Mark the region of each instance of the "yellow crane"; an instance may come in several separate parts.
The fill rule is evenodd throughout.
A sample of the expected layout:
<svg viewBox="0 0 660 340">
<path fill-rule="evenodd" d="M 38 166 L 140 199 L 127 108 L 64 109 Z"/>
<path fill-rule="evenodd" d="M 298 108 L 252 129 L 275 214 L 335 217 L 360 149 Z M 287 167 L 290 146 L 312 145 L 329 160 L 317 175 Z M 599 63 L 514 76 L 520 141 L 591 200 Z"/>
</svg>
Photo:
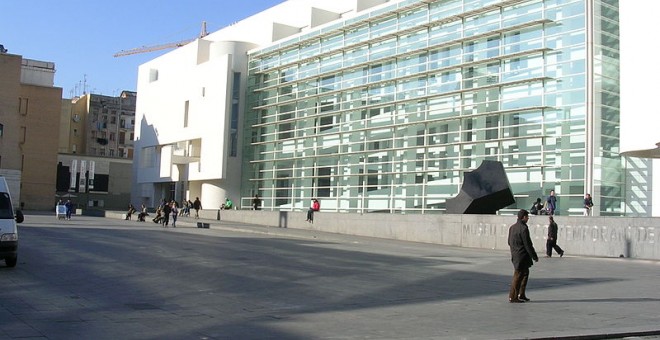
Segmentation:
<svg viewBox="0 0 660 340">
<path fill-rule="evenodd" d="M 194 38 L 192 39 L 188 39 L 176 42 L 166 43 L 157 45 L 140 47 L 127 50 L 123 50 L 118 52 L 113 55 L 115 57 L 119 57 L 136 54 L 143 53 L 172 48 L 177 48 L 185 45 L 199 38 Z M 199 37 L 200 39 L 208 35 L 206 28 L 206 21 L 203 21 L 201 31 Z"/>
</svg>

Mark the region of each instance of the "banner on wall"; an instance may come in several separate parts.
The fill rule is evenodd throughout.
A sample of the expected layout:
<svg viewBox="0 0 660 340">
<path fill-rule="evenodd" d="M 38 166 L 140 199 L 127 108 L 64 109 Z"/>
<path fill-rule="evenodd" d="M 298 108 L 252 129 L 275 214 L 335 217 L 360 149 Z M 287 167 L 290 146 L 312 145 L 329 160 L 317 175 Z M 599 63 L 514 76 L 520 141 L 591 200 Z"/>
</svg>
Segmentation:
<svg viewBox="0 0 660 340">
<path fill-rule="evenodd" d="M 89 161 L 89 180 L 88 189 L 90 190 L 94 188 L 94 179 L 95 165 L 95 161 Z"/>
<path fill-rule="evenodd" d="M 76 185 L 77 165 L 77 159 L 76 161 L 75 159 L 71 161 L 70 174 L 70 184 L 69 188 L 71 189 L 75 189 Z"/>
<path fill-rule="evenodd" d="M 80 173 L 79 188 L 79 192 L 85 192 L 85 185 L 87 177 L 86 176 L 86 162 L 85 160 L 81 160 L 80 163 Z"/>
</svg>

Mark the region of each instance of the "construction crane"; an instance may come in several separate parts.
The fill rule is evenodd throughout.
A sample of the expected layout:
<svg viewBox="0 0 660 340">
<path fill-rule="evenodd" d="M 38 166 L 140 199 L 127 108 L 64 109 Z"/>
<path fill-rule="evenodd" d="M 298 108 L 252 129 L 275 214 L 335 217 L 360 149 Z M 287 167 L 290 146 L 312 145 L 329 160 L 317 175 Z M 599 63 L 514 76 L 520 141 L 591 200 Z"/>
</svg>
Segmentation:
<svg viewBox="0 0 660 340">
<path fill-rule="evenodd" d="M 166 49 L 174 48 L 178 48 L 198 39 L 197 37 L 192 39 L 188 39 L 176 42 L 160 44 L 159 45 L 147 46 L 125 50 L 120 51 L 114 54 L 114 57 L 120 57 L 130 55 L 155 51 Z M 206 28 L 206 21 L 203 21 L 201 31 L 199 37 L 200 39 L 208 35 Z"/>
</svg>

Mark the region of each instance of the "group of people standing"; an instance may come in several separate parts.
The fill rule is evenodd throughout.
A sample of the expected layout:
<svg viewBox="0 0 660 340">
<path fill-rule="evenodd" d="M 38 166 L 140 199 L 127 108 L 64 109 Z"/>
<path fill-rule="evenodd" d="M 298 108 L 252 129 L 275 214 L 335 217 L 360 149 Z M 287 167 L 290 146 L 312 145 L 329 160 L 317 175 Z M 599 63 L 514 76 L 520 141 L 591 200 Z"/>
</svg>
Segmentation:
<svg viewBox="0 0 660 340">
<path fill-rule="evenodd" d="M 179 209 L 178 202 L 172 200 L 170 201 L 162 200 L 160 205 L 156 208 L 156 215 L 153 220 L 154 223 L 158 223 L 165 227 L 169 227 L 170 215 L 172 219 L 172 226 L 176 228 L 176 220 L 180 213 L 183 213 L 185 216 L 185 209 Z"/>
<path fill-rule="evenodd" d="M 195 218 L 199 218 L 199 211 L 201 208 L 201 202 L 198 196 L 195 201 L 186 200 L 180 205 L 177 201 L 173 200 L 168 201 L 163 199 L 156 209 L 156 216 L 151 220 L 155 223 L 161 224 L 165 227 L 169 226 L 170 220 L 172 221 L 172 226 L 176 228 L 176 221 L 179 216 L 190 216 L 191 209 L 195 209 Z M 138 222 L 144 222 L 146 216 L 149 216 L 148 210 L 144 204 L 142 204 L 138 217 Z M 125 220 L 131 220 L 133 215 L 136 211 L 135 207 L 131 204 L 129 204 Z"/>
<path fill-rule="evenodd" d="M 64 212 L 64 219 L 67 220 L 71 220 L 71 218 L 73 211 L 74 205 L 69 198 L 65 203 L 61 199 L 57 201 L 56 208 L 57 210 L 57 206 L 63 206 L 65 211 Z"/>
<path fill-rule="evenodd" d="M 551 189 L 549 196 L 547 197 L 545 207 L 542 202 L 541 198 L 537 198 L 536 202 L 532 206 L 529 212 L 533 215 L 554 215 L 556 211 L 557 207 L 557 198 L 555 195 L 555 191 Z"/>
<path fill-rule="evenodd" d="M 551 190 L 548 197 L 546 198 L 546 202 L 545 207 L 542 202 L 541 198 L 537 198 L 536 202 L 532 206 L 529 212 L 533 215 L 555 215 L 557 210 L 557 197 L 554 190 Z M 588 193 L 584 195 L 583 204 L 583 216 L 591 216 L 591 210 L 594 205 L 591 195 Z"/>
<path fill-rule="evenodd" d="M 195 219 L 199 218 L 199 210 L 203 208 L 199 197 L 196 197 L 195 201 L 184 200 L 180 209 L 179 203 L 174 200 L 167 202 L 166 200 L 162 200 L 156 211 L 156 217 L 152 220 L 156 223 L 160 223 L 166 225 L 169 223 L 169 217 L 170 215 L 175 222 L 177 216 L 190 216 L 190 211 L 195 210 Z M 320 210 L 320 204 L 318 200 L 313 198 L 310 207 L 307 212 L 307 221 L 311 223 L 313 220 L 313 213 Z M 258 194 L 255 195 L 252 200 L 252 210 L 261 210 L 262 200 Z M 230 210 L 235 208 L 233 202 L 230 198 L 226 198 L 224 203 L 220 207 L 221 210 Z M 141 211 L 138 216 L 138 221 L 144 222 L 144 218 L 149 215 L 144 204 L 142 204 Z M 125 220 L 131 220 L 133 215 L 136 211 L 135 207 L 131 204 L 129 204 Z M 172 211 L 176 211 L 176 217 Z"/>
</svg>

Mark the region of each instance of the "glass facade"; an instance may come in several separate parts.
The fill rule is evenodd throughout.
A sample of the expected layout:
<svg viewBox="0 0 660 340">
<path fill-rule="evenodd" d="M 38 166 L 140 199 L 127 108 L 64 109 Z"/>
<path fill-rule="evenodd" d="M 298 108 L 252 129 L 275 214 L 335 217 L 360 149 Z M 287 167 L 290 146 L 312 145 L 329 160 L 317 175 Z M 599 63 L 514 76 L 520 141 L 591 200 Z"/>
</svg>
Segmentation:
<svg viewBox="0 0 660 340">
<path fill-rule="evenodd" d="M 600 198 L 601 206 L 601 215 L 611 215 L 616 216 L 626 213 L 630 213 L 635 202 L 624 200 L 625 194 L 625 176 L 622 169 L 619 144 L 620 112 L 620 85 L 619 72 L 620 64 L 619 43 L 618 0 L 599 0 L 594 2 L 594 20 L 593 31 L 594 43 L 593 50 L 594 104 L 594 162 L 596 171 L 600 171 L 600 175 L 594 177 L 594 190 Z"/>
<path fill-rule="evenodd" d="M 402 1 L 322 28 L 250 54 L 242 193 L 245 206 L 256 192 L 262 197 L 265 210 L 305 210 L 312 198 L 318 198 L 324 211 L 354 212 L 443 213 L 446 200 L 459 194 L 464 172 L 476 169 L 484 159 L 503 162 L 517 202 L 502 212 L 530 207 L 537 197 L 545 198 L 552 188 L 558 193 L 560 214 L 581 214 L 583 193 L 593 192 L 594 201 L 601 202 L 601 214 L 622 214 L 624 209 L 623 170 L 618 152 L 619 112 L 618 57 L 618 1 L 556 0 L 499 1 L 489 0 Z"/>
</svg>

